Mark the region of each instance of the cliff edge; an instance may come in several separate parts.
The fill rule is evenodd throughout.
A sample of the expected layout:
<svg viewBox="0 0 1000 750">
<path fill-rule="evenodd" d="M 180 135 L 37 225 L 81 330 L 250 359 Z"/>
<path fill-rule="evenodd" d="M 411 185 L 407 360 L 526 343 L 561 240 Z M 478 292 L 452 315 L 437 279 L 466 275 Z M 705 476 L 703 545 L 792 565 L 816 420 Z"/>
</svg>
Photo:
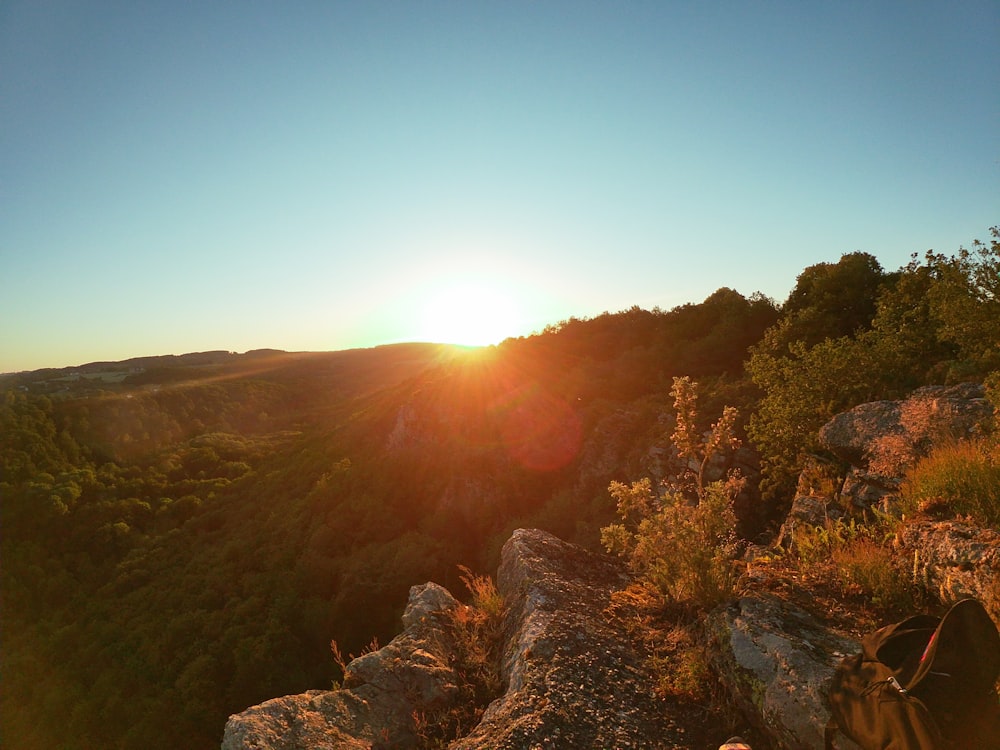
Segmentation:
<svg viewBox="0 0 1000 750">
<path fill-rule="evenodd" d="M 629 636 L 613 604 L 613 593 L 624 590 L 631 578 L 617 559 L 584 550 L 540 530 L 516 530 L 504 546 L 496 583 L 506 603 L 499 671 L 504 693 L 486 707 L 477 726 L 446 746 L 454 750 L 512 750 L 595 747 L 673 749 L 718 746 L 732 730 L 705 706 L 693 711 L 656 694 L 654 668 L 641 640 Z M 457 646 L 447 620 L 462 605 L 436 583 L 413 587 L 403 620 L 404 631 L 383 648 L 350 662 L 342 689 L 276 698 L 229 717 L 222 745 L 223 750 L 332 750 L 336 748 L 417 748 L 429 746 L 421 723 L 442 715 L 462 699 L 454 656 Z M 777 600 L 745 598 L 709 618 L 721 673 L 730 678 L 735 695 L 747 695 L 744 708 L 761 716 L 760 725 L 787 747 L 817 747 L 826 718 L 822 687 L 838 657 L 854 648 L 857 643 L 829 632 L 793 605 Z"/>
</svg>

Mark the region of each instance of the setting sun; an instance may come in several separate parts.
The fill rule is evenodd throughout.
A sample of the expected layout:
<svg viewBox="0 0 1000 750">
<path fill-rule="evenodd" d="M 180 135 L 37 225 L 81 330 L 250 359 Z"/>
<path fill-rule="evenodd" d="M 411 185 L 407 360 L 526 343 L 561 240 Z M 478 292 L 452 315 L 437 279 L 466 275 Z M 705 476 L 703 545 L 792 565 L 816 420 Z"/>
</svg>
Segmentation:
<svg viewBox="0 0 1000 750">
<path fill-rule="evenodd" d="M 512 295 L 479 280 L 462 280 L 456 279 L 441 285 L 433 291 L 422 307 L 420 325 L 423 340 L 469 346 L 484 346 L 498 343 L 504 339 L 515 334 L 520 314 Z"/>
</svg>

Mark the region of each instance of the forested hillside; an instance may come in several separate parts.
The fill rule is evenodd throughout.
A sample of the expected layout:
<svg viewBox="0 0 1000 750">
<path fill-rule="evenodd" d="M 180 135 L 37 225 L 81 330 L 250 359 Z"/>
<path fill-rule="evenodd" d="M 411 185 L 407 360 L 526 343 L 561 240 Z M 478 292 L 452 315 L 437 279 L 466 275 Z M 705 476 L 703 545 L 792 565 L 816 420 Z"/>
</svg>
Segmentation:
<svg viewBox="0 0 1000 750">
<path fill-rule="evenodd" d="M 269 697 L 329 686 L 339 676 L 328 643 L 335 638 L 346 654 L 393 636 L 409 586 L 432 579 L 458 591 L 458 565 L 490 572 L 511 529 L 530 525 L 597 549 L 600 529 L 616 515 L 608 484 L 646 476 L 672 434 L 672 378 L 687 375 L 700 384 L 702 428 L 728 404 L 739 409 L 738 432 L 759 456 L 763 474 L 743 533 L 764 539 L 791 499 L 790 486 L 804 453 L 818 450 L 815 432 L 833 413 L 863 401 L 898 396 L 918 385 L 995 378 L 1000 364 L 1000 239 L 994 229 L 991 241 L 948 255 L 930 253 L 890 272 L 868 254 L 854 253 L 804 269 L 784 303 L 723 288 L 703 301 L 666 311 L 634 309 L 555 324 L 541 333 L 480 350 L 413 344 L 322 354 L 268 351 L 159 357 L 0 377 L 0 491 L 2 495 L 2 743 L 7 748 L 217 748 L 226 716 Z"/>
</svg>

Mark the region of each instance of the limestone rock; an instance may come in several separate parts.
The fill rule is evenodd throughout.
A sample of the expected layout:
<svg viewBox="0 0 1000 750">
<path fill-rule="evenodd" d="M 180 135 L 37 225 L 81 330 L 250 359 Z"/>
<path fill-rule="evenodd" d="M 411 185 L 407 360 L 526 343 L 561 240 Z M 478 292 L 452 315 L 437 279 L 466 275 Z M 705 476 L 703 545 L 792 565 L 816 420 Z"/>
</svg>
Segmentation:
<svg viewBox="0 0 1000 750">
<path fill-rule="evenodd" d="M 861 650 L 858 641 L 831 632 L 805 612 L 789 603 L 769 597 L 745 597 L 730 605 L 716 610 L 709 616 L 709 626 L 713 637 L 716 666 L 721 679 L 746 715 L 780 747 L 790 750 L 820 750 L 824 745 L 823 733 L 829 714 L 826 698 L 831 677 L 842 658 Z M 845 740 L 840 746 L 849 747 Z"/>
<path fill-rule="evenodd" d="M 525 750 L 538 747 L 676 750 L 693 746 L 690 738 L 672 721 L 670 705 L 653 694 L 653 677 L 641 647 L 626 635 L 609 608 L 613 594 L 632 580 L 621 561 L 584 550 L 539 530 L 515 530 L 503 549 L 497 582 L 508 608 L 503 627 L 502 676 L 507 691 L 489 705 L 476 728 L 448 746 L 452 750 Z M 403 619 L 405 630 L 385 647 L 351 661 L 341 690 L 314 691 L 268 701 L 229 718 L 222 745 L 223 750 L 307 750 L 413 748 L 419 743 L 413 715 L 452 709 L 460 698 L 459 677 L 451 665 L 457 649 L 447 618 L 458 604 L 440 585 L 414 586 Z M 775 748 L 818 748 L 828 713 L 823 700 L 827 680 L 841 657 L 857 650 L 857 644 L 827 631 L 792 606 L 773 599 L 746 598 L 711 615 L 716 666 L 750 719 L 773 738 Z"/>
<path fill-rule="evenodd" d="M 616 560 L 596 555 L 537 530 L 516 530 L 504 548 L 496 582 L 510 609 L 504 647 L 503 674 L 508 691 L 489 706 L 478 728 L 450 745 L 451 750 L 519 750 L 538 747 L 569 748 L 666 748 L 685 747 L 651 694 L 648 676 L 643 672 L 642 658 L 603 612 L 609 603 L 611 592 L 628 584 L 627 572 Z"/>
<path fill-rule="evenodd" d="M 356 711 L 363 713 L 366 707 L 355 697 L 339 692 L 313 690 L 303 694 L 272 699 L 231 717 L 227 722 L 221 750 L 302 750 L 309 747 L 318 750 L 367 750 L 373 747 L 372 737 L 360 738 L 351 734 L 356 728 L 349 719 Z"/>
<path fill-rule="evenodd" d="M 796 530 L 803 527 L 821 527 L 826 525 L 828 521 L 842 518 L 845 514 L 839 500 L 839 489 L 843 483 L 842 472 L 835 462 L 816 456 L 807 456 L 799 476 L 795 493 L 789 510 L 774 542 L 778 546 L 785 549 L 792 550 L 795 544 Z"/>
<path fill-rule="evenodd" d="M 443 619 L 448 611 L 461 605 L 443 587 L 431 583 L 411 588 L 409 602 L 403 617 L 405 630 L 383 648 L 355 659 L 348 665 L 343 690 L 315 691 L 271 700 L 230 717 L 225 729 L 221 750 L 324 750 L 364 748 L 414 747 L 417 739 L 414 729 L 414 713 L 446 708 L 458 699 L 458 675 L 449 663 L 454 646 Z"/>
<path fill-rule="evenodd" d="M 901 402 L 885 400 L 861 404 L 847 411 L 836 415 L 819 430 L 818 437 L 821 445 L 842 460 L 852 465 L 859 466 L 864 465 L 871 447 L 877 439 L 889 434 L 898 434 L 903 430 L 900 424 Z"/>
<path fill-rule="evenodd" d="M 904 525 L 898 535 L 901 552 L 913 558 L 914 575 L 942 602 L 956 601 L 968 597 L 979 598 L 995 618 L 1000 619 L 1000 603 L 997 596 L 1000 591 L 1000 533 L 990 529 L 980 528 L 956 521 L 920 521 Z"/>
<path fill-rule="evenodd" d="M 436 583 L 426 583 L 421 585 L 411 587 L 407 606 L 402 616 L 402 622 L 404 630 L 415 629 L 423 625 L 441 626 L 441 615 L 460 605 L 448 590 Z"/>
<path fill-rule="evenodd" d="M 897 497 L 902 478 L 897 476 L 885 476 L 856 467 L 852 467 L 845 477 L 841 492 L 842 499 L 847 502 L 854 508 L 862 509 L 876 507 L 885 512 L 892 512 L 892 501 Z"/>
<path fill-rule="evenodd" d="M 924 453 L 941 438 L 966 437 L 977 430 L 992 415 L 992 408 L 985 399 L 982 385 L 967 383 L 949 387 L 931 386 L 918 389 L 905 401 L 879 401 L 862 404 L 835 416 L 821 428 L 818 435 L 821 445 L 849 464 L 859 467 L 866 466 L 878 441 L 888 436 L 903 436 L 917 455 Z"/>
<path fill-rule="evenodd" d="M 851 467 L 839 493 L 846 503 L 856 508 L 878 507 L 884 512 L 894 512 L 893 503 L 906 471 L 914 461 L 927 454 L 937 445 L 945 441 L 969 437 L 979 431 L 993 414 L 981 385 L 966 383 L 950 387 L 931 386 L 918 389 L 903 401 L 879 401 L 862 404 L 835 416 L 819 430 L 818 437 L 821 445 Z"/>
<path fill-rule="evenodd" d="M 830 499 L 808 495 L 799 495 L 794 498 L 790 511 L 783 524 L 775 541 L 776 545 L 785 549 L 793 550 L 795 543 L 795 531 L 799 526 L 812 527 L 822 527 L 830 517 L 835 517 L 830 507 Z"/>
</svg>

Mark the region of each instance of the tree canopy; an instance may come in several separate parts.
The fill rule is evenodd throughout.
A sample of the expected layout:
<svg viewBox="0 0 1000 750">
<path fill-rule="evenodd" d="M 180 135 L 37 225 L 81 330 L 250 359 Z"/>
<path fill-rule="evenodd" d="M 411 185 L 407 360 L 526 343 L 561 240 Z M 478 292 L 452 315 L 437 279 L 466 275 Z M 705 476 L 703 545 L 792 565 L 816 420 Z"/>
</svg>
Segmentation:
<svg viewBox="0 0 1000 750">
<path fill-rule="evenodd" d="M 1000 238 L 995 228 L 990 239 L 949 255 L 930 252 L 889 274 L 866 252 L 805 268 L 785 304 L 721 287 L 701 303 L 666 310 L 633 309 L 555 324 L 538 334 L 473 353 L 424 344 L 320 354 L 214 352 L 0 376 L 0 585 L 4 601 L 0 727 L 6 748 L 216 748 L 226 716 L 270 697 L 329 686 L 337 671 L 326 646 L 333 637 L 348 653 L 393 636 L 410 586 L 431 579 L 459 591 L 459 564 L 473 571 L 491 571 L 512 528 L 531 525 L 596 549 L 616 510 L 606 494 L 610 482 L 631 483 L 649 476 L 658 451 L 676 433 L 675 383 L 696 383 L 704 415 L 728 414 L 726 429 L 757 452 L 763 466 L 763 502 L 781 510 L 804 452 L 817 450 L 816 430 L 836 412 L 867 400 L 896 397 L 919 385 L 984 379 L 1000 367 Z M 712 426 L 685 420 L 689 445 Z"/>
</svg>

